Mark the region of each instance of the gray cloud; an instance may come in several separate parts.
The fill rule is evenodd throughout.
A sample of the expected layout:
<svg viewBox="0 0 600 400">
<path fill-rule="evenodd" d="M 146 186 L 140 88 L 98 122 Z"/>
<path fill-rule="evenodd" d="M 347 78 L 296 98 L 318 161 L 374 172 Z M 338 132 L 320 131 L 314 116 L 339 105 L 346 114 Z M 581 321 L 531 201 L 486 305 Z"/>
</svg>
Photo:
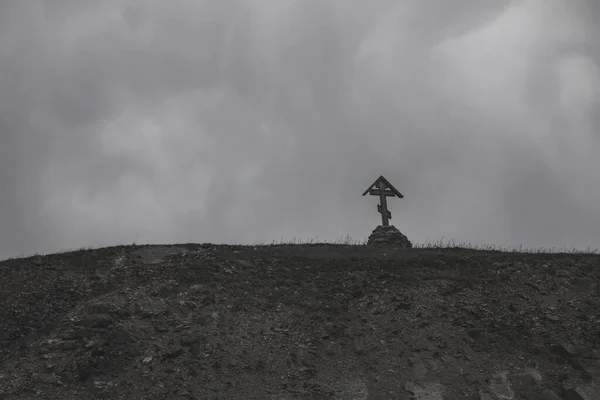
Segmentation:
<svg viewBox="0 0 600 400">
<path fill-rule="evenodd" d="M 407 197 L 391 201 L 393 222 L 414 241 L 435 240 L 443 236 L 476 244 L 597 247 L 600 236 L 600 173 L 599 149 L 600 55 L 595 22 L 600 15 L 596 2 L 556 0 L 426 2 L 378 0 L 368 3 L 356 1 L 153 1 L 129 0 L 40 2 L 17 0 L 0 3 L 0 256 L 118 243 L 196 241 L 251 243 L 291 237 L 334 239 L 346 235 L 365 237 L 379 221 L 374 199 L 359 196 L 376 177 L 383 173 Z"/>
</svg>

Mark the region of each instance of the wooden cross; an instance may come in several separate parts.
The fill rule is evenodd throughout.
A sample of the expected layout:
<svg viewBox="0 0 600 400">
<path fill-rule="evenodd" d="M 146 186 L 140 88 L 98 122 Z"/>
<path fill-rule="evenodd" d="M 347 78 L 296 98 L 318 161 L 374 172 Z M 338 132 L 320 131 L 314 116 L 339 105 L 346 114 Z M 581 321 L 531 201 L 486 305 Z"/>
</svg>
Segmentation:
<svg viewBox="0 0 600 400">
<path fill-rule="evenodd" d="M 378 211 L 382 216 L 382 226 L 389 226 L 388 219 L 392 218 L 391 212 L 387 208 L 387 201 L 386 197 L 394 197 L 403 198 L 404 196 L 398 191 L 382 176 L 380 176 L 363 194 L 363 196 L 367 194 L 379 196 L 380 200 L 380 204 L 378 204 Z"/>
</svg>

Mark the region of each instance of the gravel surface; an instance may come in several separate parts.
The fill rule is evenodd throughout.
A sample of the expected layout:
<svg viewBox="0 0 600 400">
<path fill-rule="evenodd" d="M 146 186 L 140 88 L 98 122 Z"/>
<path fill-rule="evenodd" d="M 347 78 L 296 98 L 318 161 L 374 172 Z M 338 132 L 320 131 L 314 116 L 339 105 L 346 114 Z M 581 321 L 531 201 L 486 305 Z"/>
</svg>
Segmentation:
<svg viewBox="0 0 600 400">
<path fill-rule="evenodd" d="M 332 245 L 235 246 L 181 244 L 174 246 L 125 246 L 8 260 L 0 263 L 0 399 L 283 399 L 549 400 L 600 400 L 600 256 L 571 254 L 532 254 L 450 249 L 427 249 Z"/>
</svg>

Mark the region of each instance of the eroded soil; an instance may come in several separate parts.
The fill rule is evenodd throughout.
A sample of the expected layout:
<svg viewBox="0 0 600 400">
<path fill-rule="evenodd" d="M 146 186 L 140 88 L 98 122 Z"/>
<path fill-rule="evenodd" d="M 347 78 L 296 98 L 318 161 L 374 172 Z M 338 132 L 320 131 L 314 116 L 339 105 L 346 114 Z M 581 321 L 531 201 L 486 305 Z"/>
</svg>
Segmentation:
<svg viewBox="0 0 600 400">
<path fill-rule="evenodd" d="M 224 246 L 187 244 L 172 246 L 124 246 L 10 260 L 0 262 L 0 399 L 418 399 L 545 400 L 600 399 L 600 256 L 568 254 L 562 255 L 508 253 L 451 249 L 385 249 L 342 245 Z"/>
</svg>

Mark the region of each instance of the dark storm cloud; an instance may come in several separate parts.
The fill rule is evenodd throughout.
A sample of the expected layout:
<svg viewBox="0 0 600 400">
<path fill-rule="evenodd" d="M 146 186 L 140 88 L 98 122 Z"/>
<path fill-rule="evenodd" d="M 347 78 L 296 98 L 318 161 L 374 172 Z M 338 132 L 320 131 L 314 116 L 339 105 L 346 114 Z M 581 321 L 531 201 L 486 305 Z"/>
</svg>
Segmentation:
<svg viewBox="0 0 600 400">
<path fill-rule="evenodd" d="M 414 241 L 444 237 L 476 243 L 521 244 L 528 246 L 596 246 L 600 236 L 598 152 L 599 54 L 594 15 L 600 15 L 595 2 L 538 1 L 370 1 L 196 1 L 70 1 L 40 2 L 23 0 L 0 3 L 0 158 L 2 194 L 0 255 L 125 242 L 174 242 L 178 241 L 251 242 L 297 236 L 333 239 L 346 235 L 365 237 L 378 221 L 374 199 L 359 196 L 378 175 L 385 174 L 407 197 L 392 201 L 393 222 Z"/>
</svg>

